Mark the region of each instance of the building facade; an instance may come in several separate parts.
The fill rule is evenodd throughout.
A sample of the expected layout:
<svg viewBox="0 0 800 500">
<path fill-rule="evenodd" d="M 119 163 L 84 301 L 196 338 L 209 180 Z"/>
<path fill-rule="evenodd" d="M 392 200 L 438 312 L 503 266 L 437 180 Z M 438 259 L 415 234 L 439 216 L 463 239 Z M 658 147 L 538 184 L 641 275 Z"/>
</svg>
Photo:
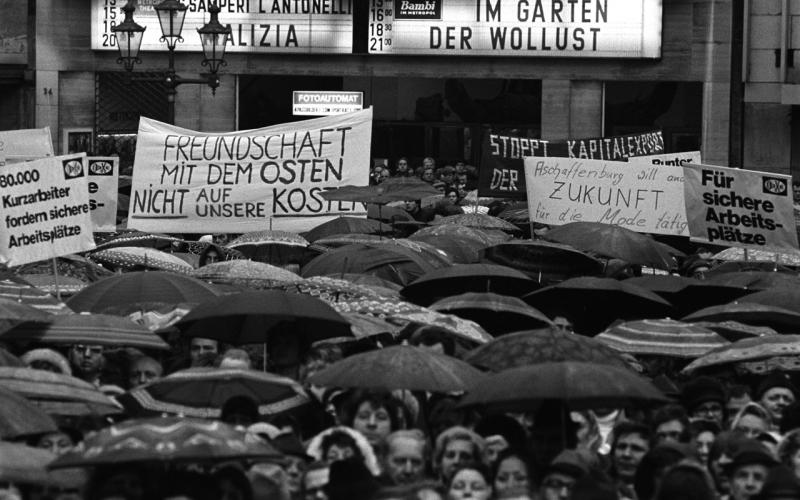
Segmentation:
<svg viewBox="0 0 800 500">
<path fill-rule="evenodd" d="M 233 37 L 215 96 L 207 86 L 187 85 L 178 87 L 175 124 L 204 131 L 245 129 L 308 118 L 291 114 L 293 90 L 338 90 L 363 92 L 365 104 L 374 107 L 372 156 L 393 162 L 400 156 L 410 157 L 413 166 L 429 155 L 447 162 L 463 159 L 478 163 L 481 134 L 492 129 L 511 129 L 549 140 L 617 135 L 661 128 L 667 152 L 701 149 L 704 163 L 790 173 L 800 149 L 794 124 L 797 74 L 791 63 L 800 30 L 792 30 L 800 0 L 431 0 L 420 2 L 384 0 L 221 0 L 220 21 L 233 27 Z M 165 120 L 165 92 L 159 82 L 143 81 L 167 67 L 166 47 L 145 46 L 133 75 L 125 73 L 108 38 L 110 25 L 121 19 L 121 0 L 29 0 L 22 21 L 13 24 L 27 27 L 25 56 L 8 57 L 9 23 L 3 15 L 0 85 L 12 74 L 15 96 L 3 91 L 1 128 L 50 126 L 58 153 L 69 149 L 71 132 L 91 131 L 93 152 L 131 157 L 139 115 Z M 620 52 L 592 55 L 592 27 L 633 6 L 646 13 L 634 34 L 642 38 L 642 45 L 658 43 L 631 56 L 622 40 Z M 189 20 L 192 15 L 207 19 L 203 0 L 186 0 L 190 8 L 184 33 L 186 47 L 175 55 L 178 74 L 194 77 L 201 71 L 199 41 Z M 479 37 L 482 24 L 508 29 L 502 50 Z M 152 16 L 153 0 L 140 0 L 134 17 L 140 24 Z M 290 28 L 305 8 L 317 10 L 310 28 L 301 22 Z M 20 15 L 20 0 L 0 0 L 0 5 Z M 556 30 L 554 22 L 569 17 L 571 32 Z M 430 30 L 424 16 L 441 20 L 440 28 Z M 432 5 L 431 13 L 413 12 L 414 6 Z M 406 27 L 415 21 L 425 28 L 416 33 Z M 599 34 L 624 39 L 625 31 Z"/>
</svg>

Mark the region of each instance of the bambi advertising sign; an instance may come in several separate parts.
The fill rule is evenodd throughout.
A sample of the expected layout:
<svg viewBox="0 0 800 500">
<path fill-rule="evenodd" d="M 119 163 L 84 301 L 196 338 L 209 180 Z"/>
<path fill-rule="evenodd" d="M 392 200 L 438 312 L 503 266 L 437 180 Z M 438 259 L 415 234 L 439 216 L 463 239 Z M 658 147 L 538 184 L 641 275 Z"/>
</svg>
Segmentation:
<svg viewBox="0 0 800 500">
<path fill-rule="evenodd" d="M 683 166 L 685 181 L 685 196 L 690 235 L 693 240 L 721 245 L 779 249 L 796 249 L 798 245 L 794 219 L 790 176 L 707 165 L 688 164 Z"/>
<path fill-rule="evenodd" d="M 151 232 L 190 233 L 207 232 L 240 233 L 270 228 L 300 232 L 340 215 L 365 215 L 366 211 L 361 203 L 324 200 L 321 195 L 323 191 L 345 185 L 368 185 L 372 120 L 372 108 L 357 112 L 284 124 L 259 129 L 224 133 L 204 133 L 181 128 L 141 117 L 138 134 L 129 212 L 129 227 Z"/>
</svg>

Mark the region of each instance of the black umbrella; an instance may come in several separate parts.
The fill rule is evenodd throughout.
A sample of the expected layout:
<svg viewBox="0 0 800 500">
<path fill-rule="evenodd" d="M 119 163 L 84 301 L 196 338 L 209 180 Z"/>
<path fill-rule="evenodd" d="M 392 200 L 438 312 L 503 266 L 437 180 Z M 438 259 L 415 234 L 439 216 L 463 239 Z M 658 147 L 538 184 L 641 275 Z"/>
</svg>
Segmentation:
<svg viewBox="0 0 800 500">
<path fill-rule="evenodd" d="M 492 262 L 520 270 L 530 275 L 539 281 L 546 281 L 551 278 L 558 279 L 575 276 L 597 275 L 602 272 L 604 265 L 601 261 L 585 253 L 570 246 L 538 240 L 511 240 L 485 249 L 482 253 L 484 258 Z"/>
<path fill-rule="evenodd" d="M 705 321 L 735 321 L 749 325 L 767 327 L 772 328 L 779 332 L 791 333 L 800 331 L 800 314 L 795 310 L 788 309 L 774 305 L 760 303 L 739 301 L 727 304 L 708 307 L 696 311 L 686 316 L 681 320 L 694 322 Z"/>
<path fill-rule="evenodd" d="M 638 286 L 654 292 L 672 304 L 678 316 L 683 316 L 700 308 L 727 303 L 753 292 L 741 286 L 721 283 L 711 280 L 706 281 L 693 278 L 671 275 L 648 275 L 624 280 L 626 283 Z"/>
<path fill-rule="evenodd" d="M 405 287 L 401 294 L 416 304 L 426 306 L 441 298 L 453 295 L 455 291 L 459 293 L 470 292 L 490 292 L 517 297 L 538 288 L 538 284 L 523 273 L 505 266 L 486 264 L 464 264 L 435 270 L 424 275 Z"/>
<path fill-rule="evenodd" d="M 493 293 L 481 293 L 469 292 L 467 293 L 444 298 L 430 305 L 430 309 L 443 313 L 454 314 L 465 319 L 474 321 L 483 327 L 486 331 L 495 336 L 524 329 L 552 326 L 552 321 L 546 316 L 520 299 Z"/>
<path fill-rule="evenodd" d="M 174 325 L 184 336 L 210 338 L 236 345 L 266 342 L 268 338 L 277 334 L 299 336 L 308 344 L 318 340 L 334 337 L 352 337 L 349 322 L 326 303 L 314 297 L 274 290 L 268 291 L 251 291 L 217 297 L 199 305 Z"/>
<path fill-rule="evenodd" d="M 536 291 L 523 297 L 524 300 L 550 317 L 564 316 L 573 322 L 576 331 L 589 335 L 600 332 L 617 319 L 637 319 L 668 316 L 672 308 L 670 303 L 651 291 L 623 282 L 608 278 L 582 277 L 571 279 Z"/>
</svg>

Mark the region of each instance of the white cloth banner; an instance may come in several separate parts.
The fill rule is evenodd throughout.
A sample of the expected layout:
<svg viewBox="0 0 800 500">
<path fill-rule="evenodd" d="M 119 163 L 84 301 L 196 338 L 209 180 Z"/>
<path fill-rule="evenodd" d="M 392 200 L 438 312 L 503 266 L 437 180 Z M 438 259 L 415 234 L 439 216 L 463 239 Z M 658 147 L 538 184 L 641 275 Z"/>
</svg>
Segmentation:
<svg viewBox="0 0 800 500">
<path fill-rule="evenodd" d="M 627 162 L 614 162 L 568 158 L 552 158 L 526 157 L 524 161 L 529 213 L 532 221 L 550 225 L 560 225 L 578 221 L 616 224 L 638 232 L 688 236 L 686 214 L 684 204 L 683 171 L 679 168 L 649 164 L 633 165 Z"/>
<path fill-rule="evenodd" d="M 94 225 L 94 232 L 116 232 L 116 221 L 118 197 L 119 157 L 87 157 L 88 185 L 90 196 L 91 217 Z"/>
<path fill-rule="evenodd" d="M 323 191 L 345 185 L 367 185 L 369 176 L 372 112 L 370 108 L 357 112 L 283 124 L 260 129 L 225 133 L 203 133 L 180 128 L 145 118 L 140 118 L 130 202 L 128 226 L 144 231 L 176 233 L 240 233 L 267 229 L 305 231 L 336 216 L 366 215 L 363 203 L 327 201 L 319 195 Z"/>
<path fill-rule="evenodd" d="M 54 156 L 54 151 L 52 143 L 52 139 L 49 127 L 35 129 L 31 129 L 0 131 L 0 157 L 5 157 L 6 163 L 14 163 L 21 160 L 25 161 L 38 158 Z"/>
<path fill-rule="evenodd" d="M 3 208 L 0 220 L 0 262 L 6 263 L 10 267 L 69 254 L 94 249 L 85 160 L 85 154 L 80 154 L 46 158 L 29 162 L 6 165 L 0 171 L 0 202 Z"/>
</svg>

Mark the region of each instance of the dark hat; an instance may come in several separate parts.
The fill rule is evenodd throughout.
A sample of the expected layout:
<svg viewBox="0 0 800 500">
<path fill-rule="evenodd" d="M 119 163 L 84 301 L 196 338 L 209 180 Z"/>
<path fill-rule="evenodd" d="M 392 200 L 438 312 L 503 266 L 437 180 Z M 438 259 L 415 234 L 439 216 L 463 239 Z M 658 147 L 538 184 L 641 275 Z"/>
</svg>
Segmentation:
<svg viewBox="0 0 800 500">
<path fill-rule="evenodd" d="M 300 441 L 293 433 L 287 432 L 280 434 L 271 440 L 271 444 L 279 451 L 283 454 L 301 458 L 308 461 L 314 460 L 312 459 L 314 458 L 307 454 L 305 449 Z"/>
<path fill-rule="evenodd" d="M 770 467 L 779 463 L 776 459 L 762 443 L 754 439 L 746 439 L 741 442 L 734 454 L 730 463 L 725 466 L 727 472 L 732 473 L 741 466 L 759 464 Z"/>
<path fill-rule="evenodd" d="M 682 400 L 686 408 L 690 411 L 702 404 L 709 401 L 716 401 L 723 405 L 726 400 L 726 393 L 723 385 L 718 379 L 707 376 L 701 376 L 693 379 L 686 384 L 682 392 Z"/>
<path fill-rule="evenodd" d="M 755 396 L 756 400 L 761 399 L 764 394 L 770 389 L 777 387 L 789 389 L 793 394 L 797 395 L 798 392 L 789 375 L 782 372 L 772 372 L 758 385 Z"/>
<path fill-rule="evenodd" d="M 586 455 L 580 451 L 571 449 L 567 449 L 558 454 L 549 465 L 546 469 L 545 474 L 558 473 L 564 474 L 578 479 L 588 474 L 590 470 L 590 461 Z"/>
<path fill-rule="evenodd" d="M 770 469 L 762 488 L 759 494 L 752 498 L 755 500 L 774 500 L 795 498 L 800 498 L 800 481 L 789 467 L 785 465 L 779 465 Z"/>
<path fill-rule="evenodd" d="M 352 458 L 344 460 L 336 461 L 330 465 L 329 480 L 324 489 L 330 500 L 369 500 L 380 488 L 380 483 L 370 472 L 362 460 L 357 458 Z"/>
</svg>

